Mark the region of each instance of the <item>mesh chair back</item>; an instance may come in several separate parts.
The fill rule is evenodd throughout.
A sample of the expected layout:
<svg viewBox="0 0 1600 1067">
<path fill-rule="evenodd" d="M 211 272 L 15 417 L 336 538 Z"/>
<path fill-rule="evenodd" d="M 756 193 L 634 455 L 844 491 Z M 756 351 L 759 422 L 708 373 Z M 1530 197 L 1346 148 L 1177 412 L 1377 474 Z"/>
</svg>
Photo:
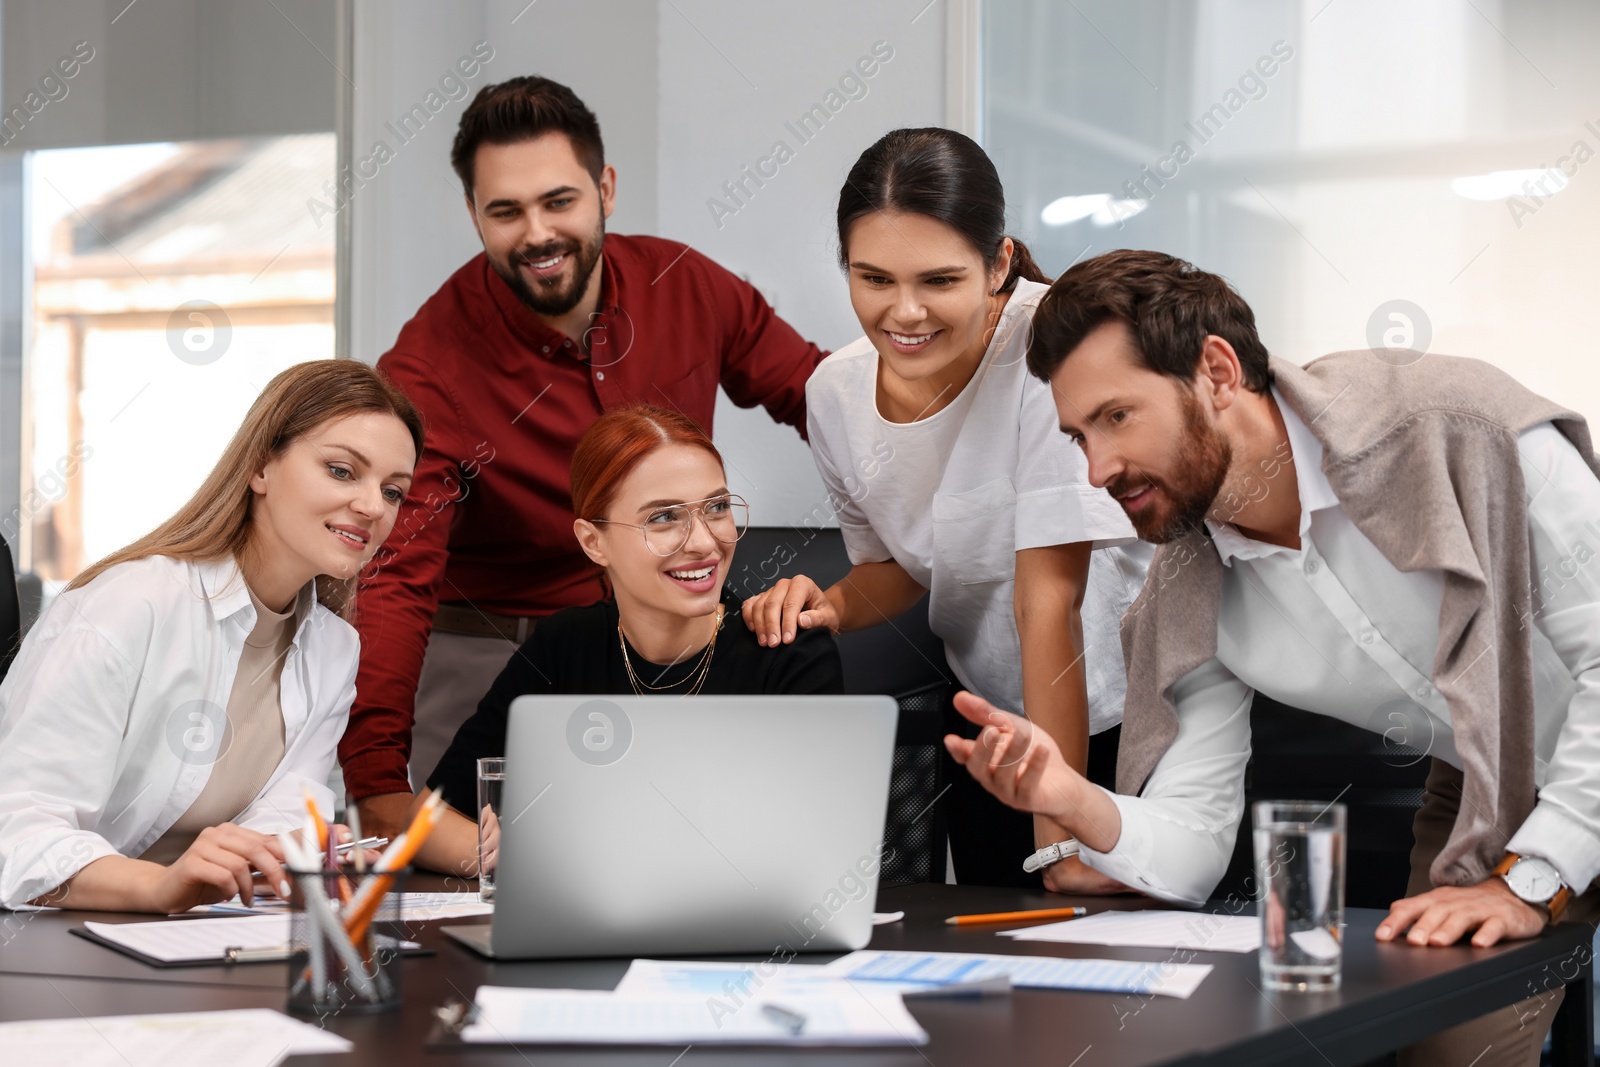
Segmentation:
<svg viewBox="0 0 1600 1067">
<path fill-rule="evenodd" d="M 943 807 L 938 802 L 943 796 L 942 711 L 953 695 L 952 687 L 942 680 L 897 696 L 899 718 L 885 825 L 884 848 L 880 886 L 891 886 L 919 882 L 943 883 L 946 879 L 947 833 Z"/>
</svg>

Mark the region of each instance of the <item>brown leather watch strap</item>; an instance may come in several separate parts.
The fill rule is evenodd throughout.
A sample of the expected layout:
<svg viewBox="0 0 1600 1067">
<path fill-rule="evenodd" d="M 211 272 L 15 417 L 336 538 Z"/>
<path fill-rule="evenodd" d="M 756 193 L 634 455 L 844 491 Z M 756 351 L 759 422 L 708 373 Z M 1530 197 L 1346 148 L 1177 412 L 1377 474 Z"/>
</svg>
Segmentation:
<svg viewBox="0 0 1600 1067">
<path fill-rule="evenodd" d="M 1549 911 L 1551 924 L 1559 922 L 1566 908 L 1573 896 L 1573 890 L 1564 884 L 1557 893 L 1546 905 Z"/>
<path fill-rule="evenodd" d="M 1556 894 L 1543 905 L 1548 911 L 1550 925 L 1559 922 L 1574 894 L 1571 888 L 1563 884 Z M 1518 861 L 1524 858 L 1519 854 L 1508 851 L 1505 856 L 1493 870 L 1492 875 L 1504 877 Z"/>
</svg>

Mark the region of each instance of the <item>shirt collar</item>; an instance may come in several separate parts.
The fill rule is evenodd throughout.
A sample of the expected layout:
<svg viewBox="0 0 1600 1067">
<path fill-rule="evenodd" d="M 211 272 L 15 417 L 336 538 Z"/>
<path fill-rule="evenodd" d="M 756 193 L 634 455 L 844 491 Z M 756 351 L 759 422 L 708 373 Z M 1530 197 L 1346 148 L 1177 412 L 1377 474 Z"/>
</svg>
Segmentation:
<svg viewBox="0 0 1600 1067">
<path fill-rule="evenodd" d="M 1300 501 L 1299 535 L 1303 546 L 1310 529 L 1313 513 L 1341 505 L 1322 469 L 1323 446 L 1294 410 L 1285 402 L 1274 387 L 1270 393 L 1284 422 Z M 1225 565 L 1231 566 L 1233 559 L 1252 559 L 1294 550 L 1249 538 L 1230 523 L 1216 522 L 1208 518 L 1205 522 L 1220 558 Z"/>
<path fill-rule="evenodd" d="M 512 332 L 526 347 L 548 359 L 553 359 L 565 353 L 572 358 L 584 359 L 585 355 L 581 347 L 566 336 L 553 328 L 522 302 L 483 253 L 483 269 L 486 273 L 488 290 Z M 619 278 L 611 255 L 603 251 L 601 259 L 601 289 L 597 314 L 605 316 L 618 314 L 621 302 Z"/>
<path fill-rule="evenodd" d="M 256 613 L 249 589 L 235 559 L 231 556 L 216 560 L 192 561 L 199 585 L 201 596 L 208 601 L 219 620 L 235 620 L 246 634 L 254 628 Z M 315 580 L 307 583 L 297 594 L 294 612 L 297 623 L 293 643 L 298 643 L 300 636 L 316 614 L 315 609 L 318 603 Z"/>
</svg>

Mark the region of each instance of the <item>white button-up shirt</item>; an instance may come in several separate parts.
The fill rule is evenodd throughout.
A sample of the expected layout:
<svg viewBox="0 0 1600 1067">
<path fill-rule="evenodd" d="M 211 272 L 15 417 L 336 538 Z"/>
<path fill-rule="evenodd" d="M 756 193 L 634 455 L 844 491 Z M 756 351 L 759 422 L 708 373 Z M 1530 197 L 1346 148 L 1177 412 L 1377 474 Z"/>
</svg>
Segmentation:
<svg viewBox="0 0 1600 1067">
<path fill-rule="evenodd" d="M 1216 656 L 1174 686 L 1179 732 L 1138 797 L 1114 796 L 1122 817 L 1121 839 L 1107 854 L 1084 849 L 1085 862 L 1112 877 L 1164 899 L 1194 903 L 1206 900 L 1226 867 L 1244 810 L 1243 776 L 1250 749 L 1249 715 L 1253 691 L 1378 732 L 1400 761 L 1422 751 L 1459 767 L 1450 707 L 1432 684 L 1443 584 L 1439 571 L 1400 572 L 1349 519 L 1323 472 L 1321 443 L 1280 398 L 1300 497 L 1300 550 L 1255 541 L 1228 524 L 1207 521 L 1224 568 Z M 1600 872 L 1600 565 L 1593 565 L 1600 538 L 1600 483 L 1571 443 L 1547 422 L 1523 432 L 1518 441 L 1525 478 L 1535 588 L 1530 632 L 1534 681 L 1535 779 L 1541 790 L 1531 816 L 1510 834 L 1509 850 L 1546 859 L 1580 893 Z"/>
<path fill-rule="evenodd" d="M 158 556 L 114 566 L 81 588 L 61 593 L 28 635 L 0 688 L 0 906 L 16 906 L 55 888 L 94 860 L 113 854 L 137 857 L 166 831 L 199 795 L 228 739 L 226 709 L 242 648 L 257 615 L 235 562 L 197 563 Z M 269 834 L 304 824 L 306 789 L 330 812 L 333 798 L 326 785 L 354 695 L 359 643 L 355 630 L 319 603 L 309 585 L 296 608 L 301 621 L 282 665 L 281 698 L 286 754 L 257 797 L 233 822 Z"/>
</svg>

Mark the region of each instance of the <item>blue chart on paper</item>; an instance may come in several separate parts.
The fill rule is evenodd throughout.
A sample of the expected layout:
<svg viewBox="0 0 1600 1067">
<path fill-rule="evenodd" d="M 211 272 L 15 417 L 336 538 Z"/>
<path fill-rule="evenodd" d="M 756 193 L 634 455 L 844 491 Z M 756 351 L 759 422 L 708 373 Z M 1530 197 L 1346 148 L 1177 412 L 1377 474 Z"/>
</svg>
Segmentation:
<svg viewBox="0 0 1600 1067">
<path fill-rule="evenodd" d="M 1006 975 L 1014 987 L 1135 993 L 1154 992 L 1163 985 L 1162 965 L 1144 962 L 944 953 L 883 952 L 858 954 L 859 962 L 836 971 L 836 976 L 856 980 L 922 984 L 933 987 L 976 982 Z"/>
</svg>

